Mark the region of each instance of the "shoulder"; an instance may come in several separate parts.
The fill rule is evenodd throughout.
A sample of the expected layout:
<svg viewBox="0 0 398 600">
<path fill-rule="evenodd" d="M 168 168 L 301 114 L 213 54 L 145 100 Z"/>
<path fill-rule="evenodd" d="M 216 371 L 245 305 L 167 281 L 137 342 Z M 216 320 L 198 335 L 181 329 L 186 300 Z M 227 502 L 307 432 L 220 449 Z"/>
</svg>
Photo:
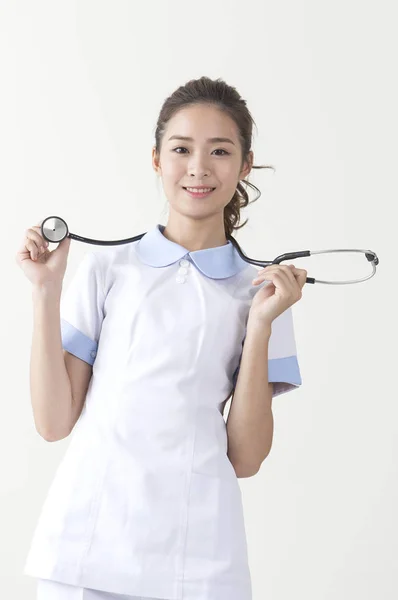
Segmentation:
<svg viewBox="0 0 398 600">
<path fill-rule="evenodd" d="M 139 269 L 142 264 L 139 260 L 135 250 L 138 241 L 111 246 L 94 246 L 88 251 L 86 260 L 91 264 L 96 276 L 100 279 L 105 295 L 108 293 L 117 279 L 125 276 L 127 271 Z"/>
<path fill-rule="evenodd" d="M 138 242 L 137 241 L 124 244 L 109 246 L 95 246 L 86 253 L 92 257 L 93 262 L 95 262 L 102 271 L 105 271 L 115 264 L 129 264 L 132 262 L 136 262 L 136 257 L 135 248 Z"/>
</svg>

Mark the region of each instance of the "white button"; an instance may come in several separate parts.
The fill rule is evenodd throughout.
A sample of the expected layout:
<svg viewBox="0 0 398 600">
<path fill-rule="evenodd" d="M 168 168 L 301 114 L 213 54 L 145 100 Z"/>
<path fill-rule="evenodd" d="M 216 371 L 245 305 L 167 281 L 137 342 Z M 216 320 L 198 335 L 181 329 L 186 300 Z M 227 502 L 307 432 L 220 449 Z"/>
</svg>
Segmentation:
<svg viewBox="0 0 398 600">
<path fill-rule="evenodd" d="M 96 351 L 92 351 L 91 350 L 90 355 L 93 359 L 96 355 L 97 354 Z"/>
<path fill-rule="evenodd" d="M 188 272 L 188 268 L 184 267 L 180 267 L 178 270 L 178 274 L 182 275 L 186 275 Z"/>
<path fill-rule="evenodd" d="M 177 276 L 176 278 L 176 282 L 181 284 L 186 282 L 186 277 L 181 276 Z"/>
<path fill-rule="evenodd" d="M 189 267 L 190 264 L 188 260 L 184 259 L 181 259 L 179 263 L 181 267 Z"/>
</svg>

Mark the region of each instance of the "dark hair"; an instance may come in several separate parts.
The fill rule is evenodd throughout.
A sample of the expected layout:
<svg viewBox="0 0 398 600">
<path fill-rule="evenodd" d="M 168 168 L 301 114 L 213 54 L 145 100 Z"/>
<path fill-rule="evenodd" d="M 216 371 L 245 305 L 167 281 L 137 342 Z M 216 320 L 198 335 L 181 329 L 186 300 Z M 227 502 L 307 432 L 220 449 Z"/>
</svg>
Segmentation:
<svg viewBox="0 0 398 600">
<path fill-rule="evenodd" d="M 168 122 L 179 109 L 198 104 L 212 104 L 230 116 L 237 125 L 242 152 L 242 167 L 251 149 L 252 137 L 252 128 L 255 123 L 247 107 L 246 102 L 239 94 L 235 88 L 226 84 L 221 78 L 213 80 L 205 76 L 198 79 L 193 79 L 176 89 L 164 102 L 158 117 L 155 134 L 155 144 L 157 153 L 160 153 L 162 139 Z M 234 230 L 240 229 L 247 223 L 248 219 L 239 226 L 241 208 L 245 207 L 250 203 L 248 194 L 241 183 L 244 182 L 253 189 L 257 190 L 258 194 L 251 202 L 256 201 L 261 195 L 260 190 L 246 179 L 240 181 L 232 198 L 224 210 L 224 224 L 226 237 L 230 238 Z M 252 169 L 273 168 L 265 165 L 258 166 L 252 165 Z"/>
</svg>

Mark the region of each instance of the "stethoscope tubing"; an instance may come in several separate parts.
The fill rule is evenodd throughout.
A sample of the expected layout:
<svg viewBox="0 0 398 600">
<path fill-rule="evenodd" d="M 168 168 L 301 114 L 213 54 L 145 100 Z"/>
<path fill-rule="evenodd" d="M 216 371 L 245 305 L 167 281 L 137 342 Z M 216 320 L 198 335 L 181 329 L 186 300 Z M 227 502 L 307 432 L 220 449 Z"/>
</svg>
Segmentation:
<svg viewBox="0 0 398 600">
<path fill-rule="evenodd" d="M 320 283 L 334 285 L 340 285 L 354 283 L 358 283 L 369 279 L 375 275 L 376 271 L 376 266 L 380 263 L 376 253 L 370 250 L 358 249 L 333 249 L 314 251 L 307 250 L 285 253 L 276 257 L 271 261 L 266 261 L 254 259 L 247 256 L 240 247 L 237 241 L 231 236 L 226 237 L 234 245 L 242 259 L 251 264 L 262 267 L 268 266 L 286 261 L 318 254 L 342 252 L 357 252 L 364 253 L 367 260 L 372 263 L 372 273 L 369 275 L 360 279 L 345 281 L 334 281 L 334 282 L 316 279 L 311 277 L 306 277 L 306 283 Z M 146 233 L 146 232 L 127 238 L 119 240 L 98 240 L 77 235 L 69 231 L 67 224 L 61 217 L 55 216 L 49 216 L 41 223 L 41 232 L 43 237 L 48 241 L 54 243 L 59 243 L 66 237 L 82 242 L 95 245 L 108 246 L 120 245 L 134 242 L 140 240 Z M 51 226 L 47 227 L 44 224 L 51 219 L 55 219 Z"/>
</svg>

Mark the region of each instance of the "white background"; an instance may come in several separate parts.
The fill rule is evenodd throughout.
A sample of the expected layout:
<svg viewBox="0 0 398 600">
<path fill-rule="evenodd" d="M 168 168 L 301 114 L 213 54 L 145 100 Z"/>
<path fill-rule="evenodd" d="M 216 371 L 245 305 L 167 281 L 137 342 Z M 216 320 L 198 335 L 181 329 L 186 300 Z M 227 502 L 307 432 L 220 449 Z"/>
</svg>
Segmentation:
<svg viewBox="0 0 398 600">
<path fill-rule="evenodd" d="M 131 1 L 0 0 L 0 189 L 2 224 L 1 245 L 4 267 L 1 283 L 1 397 L 0 596 L 8 600 L 35 598 L 35 581 L 21 572 L 44 497 L 71 438 L 55 443 L 45 442 L 35 431 L 29 395 L 29 366 L 32 329 L 31 285 L 16 264 L 15 256 L 25 230 L 51 214 L 64 217 L 73 233 L 103 239 L 126 238 L 146 231 L 156 223 L 167 223 L 167 202 L 150 161 L 157 115 L 165 98 L 190 79 L 206 75 L 234 85 L 246 101 L 256 123 L 253 142 L 255 164 L 272 164 L 276 170 L 253 170 L 249 178 L 262 192 L 261 198 L 242 213 L 250 221 L 235 237 L 249 256 L 269 260 L 286 251 L 335 248 L 364 248 L 376 251 L 381 262 L 375 277 L 361 284 L 341 286 L 307 285 L 294 309 L 296 342 L 303 386 L 273 401 L 275 426 L 272 450 L 255 477 L 239 480 L 243 492 L 254 600 L 392 600 L 398 596 L 397 374 L 397 212 L 398 106 L 396 57 L 398 50 L 394 2 L 324 1 L 163 1 L 140 3 Z M 89 246 L 73 240 L 65 280 L 66 285 Z"/>
</svg>

